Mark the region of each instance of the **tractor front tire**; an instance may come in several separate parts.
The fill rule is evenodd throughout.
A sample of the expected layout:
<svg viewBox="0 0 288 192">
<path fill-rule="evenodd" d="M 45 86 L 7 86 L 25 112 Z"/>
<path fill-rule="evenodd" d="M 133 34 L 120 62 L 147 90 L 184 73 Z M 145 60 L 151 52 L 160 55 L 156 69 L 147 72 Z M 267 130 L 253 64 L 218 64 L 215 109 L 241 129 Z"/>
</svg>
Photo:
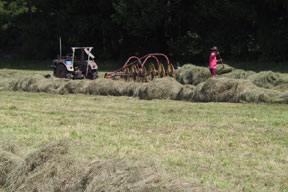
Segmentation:
<svg viewBox="0 0 288 192">
<path fill-rule="evenodd" d="M 96 71 L 92 71 L 92 73 L 90 75 L 90 79 L 93 80 L 98 79 L 98 72 Z"/>
</svg>

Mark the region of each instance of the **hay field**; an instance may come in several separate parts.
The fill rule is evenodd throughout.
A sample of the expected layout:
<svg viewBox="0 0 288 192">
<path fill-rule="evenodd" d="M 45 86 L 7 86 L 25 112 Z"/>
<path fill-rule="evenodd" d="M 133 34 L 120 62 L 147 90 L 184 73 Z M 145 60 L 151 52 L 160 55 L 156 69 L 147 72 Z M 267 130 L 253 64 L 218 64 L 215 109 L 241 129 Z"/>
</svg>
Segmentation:
<svg viewBox="0 0 288 192">
<path fill-rule="evenodd" d="M 93 95 L 73 94 L 64 95 L 39 93 L 0 91 L 0 143 L 2 150 L 14 154 L 21 159 L 30 162 L 32 157 L 31 152 L 40 147 L 45 143 L 64 140 L 69 142 L 68 158 L 83 162 L 96 160 L 119 159 L 131 164 L 138 163 L 149 165 L 153 164 L 157 169 L 165 171 L 165 175 L 177 179 L 184 179 L 190 182 L 196 191 L 216 191 L 215 188 L 231 191 L 288 191 L 288 105 L 270 104 L 203 103 L 166 100 L 143 100 L 127 97 L 97 96 Z M 77 165 L 69 162 L 72 168 Z M 129 166 L 123 170 L 130 170 Z"/>
</svg>

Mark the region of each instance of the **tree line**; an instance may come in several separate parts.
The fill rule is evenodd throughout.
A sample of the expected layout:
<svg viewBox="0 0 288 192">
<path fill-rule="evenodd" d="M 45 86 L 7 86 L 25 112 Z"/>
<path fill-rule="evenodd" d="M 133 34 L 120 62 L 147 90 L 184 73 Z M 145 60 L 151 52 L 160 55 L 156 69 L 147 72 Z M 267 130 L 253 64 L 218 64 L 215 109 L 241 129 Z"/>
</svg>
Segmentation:
<svg viewBox="0 0 288 192">
<path fill-rule="evenodd" d="M 265 0 L 261 1 L 243 0 L 118 0 L 0 0 L 0 21 L 1 25 L 0 34 L 0 54 L 15 54 L 24 56 L 28 58 L 50 58 L 58 54 L 58 38 L 62 37 L 64 51 L 69 52 L 69 46 L 93 46 L 95 55 L 99 58 L 108 59 L 126 58 L 131 55 L 143 55 L 150 52 L 164 52 L 174 59 L 181 61 L 202 62 L 206 61 L 211 47 L 217 45 L 226 58 L 237 60 L 270 60 L 278 62 L 288 60 L 288 0 Z"/>
</svg>

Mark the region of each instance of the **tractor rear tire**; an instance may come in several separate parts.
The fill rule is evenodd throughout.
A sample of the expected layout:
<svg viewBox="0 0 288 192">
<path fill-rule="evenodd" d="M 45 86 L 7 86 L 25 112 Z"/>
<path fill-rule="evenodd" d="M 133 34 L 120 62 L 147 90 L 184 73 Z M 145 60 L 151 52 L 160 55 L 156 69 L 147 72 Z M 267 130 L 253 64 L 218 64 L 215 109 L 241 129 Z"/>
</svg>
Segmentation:
<svg viewBox="0 0 288 192">
<path fill-rule="evenodd" d="M 54 72 L 54 73 L 56 77 L 61 78 L 71 79 L 71 74 L 69 73 L 64 65 L 60 64 L 59 66 L 58 64 Z"/>
</svg>

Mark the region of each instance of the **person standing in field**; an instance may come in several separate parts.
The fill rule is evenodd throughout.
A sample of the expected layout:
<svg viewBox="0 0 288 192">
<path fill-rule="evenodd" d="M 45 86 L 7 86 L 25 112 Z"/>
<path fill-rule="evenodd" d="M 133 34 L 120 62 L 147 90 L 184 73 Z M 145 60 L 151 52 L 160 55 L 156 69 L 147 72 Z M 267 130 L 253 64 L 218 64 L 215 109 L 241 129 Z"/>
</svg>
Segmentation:
<svg viewBox="0 0 288 192">
<path fill-rule="evenodd" d="M 220 62 L 218 61 L 222 62 L 222 59 L 218 60 L 217 59 L 217 55 L 219 55 L 219 51 L 217 47 L 215 46 L 211 48 L 212 51 L 210 55 L 209 64 L 209 69 L 213 78 L 214 77 L 216 76 L 216 70 L 217 62 Z"/>
</svg>

